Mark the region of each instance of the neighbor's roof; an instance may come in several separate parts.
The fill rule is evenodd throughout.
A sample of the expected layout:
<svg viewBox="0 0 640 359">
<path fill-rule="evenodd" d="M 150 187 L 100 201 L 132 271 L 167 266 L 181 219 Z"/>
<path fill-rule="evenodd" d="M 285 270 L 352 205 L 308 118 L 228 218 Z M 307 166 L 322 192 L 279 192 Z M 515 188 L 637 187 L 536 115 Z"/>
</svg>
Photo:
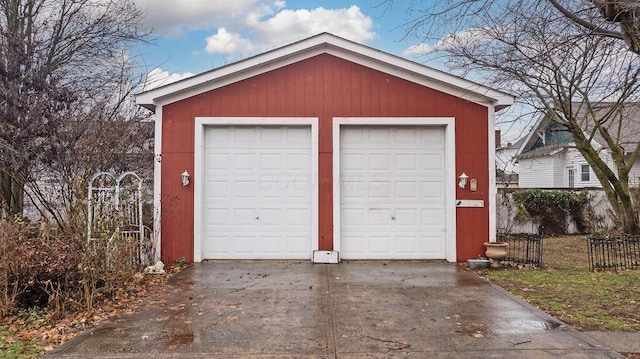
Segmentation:
<svg viewBox="0 0 640 359">
<path fill-rule="evenodd" d="M 636 146 L 640 139 L 640 103 L 626 103 L 622 109 L 612 117 L 603 125 L 609 133 L 623 148 L 630 149 Z M 602 102 L 591 104 L 592 110 L 584 103 L 575 102 L 571 104 L 576 117 L 584 132 L 589 135 L 594 128 L 594 118 L 602 118 L 608 115 L 610 111 L 615 111 L 615 103 L 609 102 Z M 541 156 L 556 153 L 551 150 L 544 151 L 539 148 L 531 150 L 529 150 L 539 138 L 534 134 L 545 130 L 549 125 L 553 123 L 550 117 L 543 113 L 538 119 L 527 136 L 525 141 L 518 150 L 517 157 L 522 158 Z M 608 148 L 604 139 L 598 130 L 593 137 L 596 144 L 604 148 Z M 555 143 L 542 148 L 552 148 L 559 147 Z"/>
<path fill-rule="evenodd" d="M 514 157 L 519 159 L 528 158 L 532 158 L 536 157 L 553 155 L 560 152 L 564 150 L 568 146 L 562 145 L 554 145 L 552 146 L 540 147 L 520 154 Z"/>
<path fill-rule="evenodd" d="M 328 33 L 323 33 L 270 51 L 163 86 L 140 93 L 136 95 L 136 103 L 153 111 L 156 107 L 171 103 L 236 82 L 322 54 L 329 54 L 413 82 L 477 103 L 494 107 L 499 110 L 514 103 L 514 96 L 438 70 L 375 49 Z"/>
</svg>

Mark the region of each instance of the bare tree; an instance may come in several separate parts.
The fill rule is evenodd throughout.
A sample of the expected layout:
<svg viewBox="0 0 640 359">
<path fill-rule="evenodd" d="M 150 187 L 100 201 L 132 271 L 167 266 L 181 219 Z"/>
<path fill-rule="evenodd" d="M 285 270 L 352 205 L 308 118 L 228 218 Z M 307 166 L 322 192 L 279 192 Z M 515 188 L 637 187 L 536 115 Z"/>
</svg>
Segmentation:
<svg viewBox="0 0 640 359">
<path fill-rule="evenodd" d="M 4 215 L 12 216 L 22 212 L 25 183 L 33 182 L 32 173 L 39 165 L 51 163 L 57 152 L 65 146 L 72 148 L 74 144 L 54 141 L 75 140 L 69 137 L 70 129 L 90 127 L 85 121 L 97 114 L 107 114 L 111 111 L 104 101 L 104 94 L 113 90 L 114 82 L 127 83 L 130 79 L 120 79 L 123 50 L 129 45 L 146 39 L 147 34 L 141 23 L 142 15 L 131 0 L 0 0 L 0 201 Z"/>
<path fill-rule="evenodd" d="M 112 171 L 118 173 L 133 171 L 144 177 L 149 176 L 153 166 L 153 134 L 154 126 L 147 111 L 142 109 L 131 101 L 132 92 L 140 88 L 140 81 L 135 81 L 135 69 L 130 61 L 123 57 L 120 73 L 113 73 L 112 84 L 103 84 L 101 92 L 95 96 L 81 108 L 76 108 L 61 124 L 56 133 L 49 138 L 50 143 L 37 166 L 32 169 L 27 181 L 25 194 L 42 217 L 53 220 L 58 227 L 64 229 L 74 229 L 73 225 L 83 225 L 86 217 L 84 197 L 87 189 L 89 179 L 98 171 Z"/>
<path fill-rule="evenodd" d="M 640 54 L 640 2 L 633 0 L 540 0 L 533 2 L 529 1 L 515 0 L 498 1 L 494 0 L 446 0 L 431 2 L 425 2 L 421 0 L 408 0 L 407 11 L 409 17 L 405 25 L 410 33 L 427 36 L 434 33 L 441 33 L 442 29 L 449 31 L 457 31 L 477 22 L 476 16 L 484 17 L 489 14 L 500 14 L 507 7 L 551 4 L 559 15 L 566 17 L 584 30 L 586 34 L 609 37 L 625 41 L 632 52 Z M 383 0 L 379 6 L 390 8 L 397 2 L 393 0 Z"/>
<path fill-rule="evenodd" d="M 558 11 L 572 21 L 597 35 L 607 36 L 624 40 L 629 47 L 629 50 L 640 55 L 640 3 L 636 0 L 592 0 L 590 1 L 600 12 L 605 21 L 619 24 L 619 30 L 612 30 L 607 28 L 598 22 L 592 19 L 583 17 L 580 11 L 572 9 L 558 0 L 548 0 Z"/>
<path fill-rule="evenodd" d="M 639 228 L 629 190 L 629 173 L 640 152 L 640 142 L 624 143 L 631 127 L 629 122 L 638 120 L 621 116 L 629 104 L 638 101 L 640 82 L 640 63 L 636 55 L 624 49 L 626 45 L 617 37 L 598 34 L 564 15 L 558 13 L 558 8 L 546 0 L 525 0 L 498 2 L 490 1 L 452 1 L 438 2 L 439 9 L 433 8 L 426 9 L 412 8 L 414 16 L 408 27 L 408 33 L 427 39 L 441 33 L 443 25 L 454 31 L 437 42 L 429 56 L 445 56 L 451 71 L 485 80 L 490 85 L 499 87 L 518 95 L 521 101 L 540 110 L 572 134 L 575 146 L 593 169 L 616 213 L 620 229 L 632 233 L 637 232 Z M 601 150 L 593 141 L 596 135 L 603 139 L 613 158 L 613 165 L 600 156 Z M 598 20 L 599 13 L 592 9 L 577 13 L 595 23 L 599 22 L 611 29 L 611 25 Z M 603 101 L 608 103 L 606 112 L 601 110 Z"/>
</svg>

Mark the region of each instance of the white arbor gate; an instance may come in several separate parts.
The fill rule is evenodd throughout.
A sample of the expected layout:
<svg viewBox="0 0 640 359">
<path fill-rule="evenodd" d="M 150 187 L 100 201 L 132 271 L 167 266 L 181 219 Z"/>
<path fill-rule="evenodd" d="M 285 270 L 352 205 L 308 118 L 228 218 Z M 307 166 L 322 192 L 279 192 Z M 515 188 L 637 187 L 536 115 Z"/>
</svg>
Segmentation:
<svg viewBox="0 0 640 359">
<path fill-rule="evenodd" d="M 128 255 L 132 265 L 143 266 L 147 265 L 153 261 L 155 256 L 151 229 L 143 224 L 143 215 L 142 180 L 135 172 L 126 172 L 117 177 L 108 172 L 99 172 L 94 175 L 89 182 L 88 195 L 88 242 L 106 241 L 107 255 L 107 261 L 116 259 L 110 257 L 119 247 L 126 246 L 131 250 Z"/>
</svg>

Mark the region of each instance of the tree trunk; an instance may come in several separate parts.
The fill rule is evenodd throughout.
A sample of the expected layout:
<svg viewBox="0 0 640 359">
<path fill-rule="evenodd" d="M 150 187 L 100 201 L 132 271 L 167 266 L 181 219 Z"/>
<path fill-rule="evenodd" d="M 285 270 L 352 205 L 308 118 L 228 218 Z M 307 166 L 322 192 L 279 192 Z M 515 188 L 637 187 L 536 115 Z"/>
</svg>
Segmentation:
<svg viewBox="0 0 640 359">
<path fill-rule="evenodd" d="M 620 217 L 622 221 L 621 225 L 625 233 L 633 234 L 637 234 L 639 232 L 638 219 L 635 212 L 633 203 L 630 196 L 628 191 L 622 194 L 618 194 L 619 198 L 620 208 L 619 218 Z"/>
<path fill-rule="evenodd" d="M 17 215 L 22 215 L 23 211 L 24 197 L 24 184 L 19 182 L 15 178 L 5 171 L 0 171 L 0 196 L 2 208 L 2 214 L 7 218 L 13 218 Z"/>
</svg>

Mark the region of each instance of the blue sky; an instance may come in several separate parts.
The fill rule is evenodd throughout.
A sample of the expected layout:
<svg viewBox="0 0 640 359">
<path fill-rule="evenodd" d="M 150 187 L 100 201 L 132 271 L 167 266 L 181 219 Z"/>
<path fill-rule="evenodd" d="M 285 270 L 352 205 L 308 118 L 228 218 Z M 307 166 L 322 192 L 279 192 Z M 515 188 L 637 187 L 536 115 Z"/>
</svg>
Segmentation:
<svg viewBox="0 0 640 359">
<path fill-rule="evenodd" d="M 416 39 L 403 39 L 406 29 L 403 25 L 407 16 L 405 12 L 405 1 L 396 0 L 393 9 L 383 5 L 384 0 L 354 0 L 350 1 L 312 0 L 184 0 L 180 1 L 134 0 L 146 12 L 145 23 L 152 28 L 156 39 L 153 44 L 136 47 L 133 51 L 134 60 L 145 70 L 158 77 L 170 77 L 169 81 L 205 71 L 295 41 L 326 31 L 393 54 L 402 56 L 409 47 L 416 44 Z"/>
</svg>

